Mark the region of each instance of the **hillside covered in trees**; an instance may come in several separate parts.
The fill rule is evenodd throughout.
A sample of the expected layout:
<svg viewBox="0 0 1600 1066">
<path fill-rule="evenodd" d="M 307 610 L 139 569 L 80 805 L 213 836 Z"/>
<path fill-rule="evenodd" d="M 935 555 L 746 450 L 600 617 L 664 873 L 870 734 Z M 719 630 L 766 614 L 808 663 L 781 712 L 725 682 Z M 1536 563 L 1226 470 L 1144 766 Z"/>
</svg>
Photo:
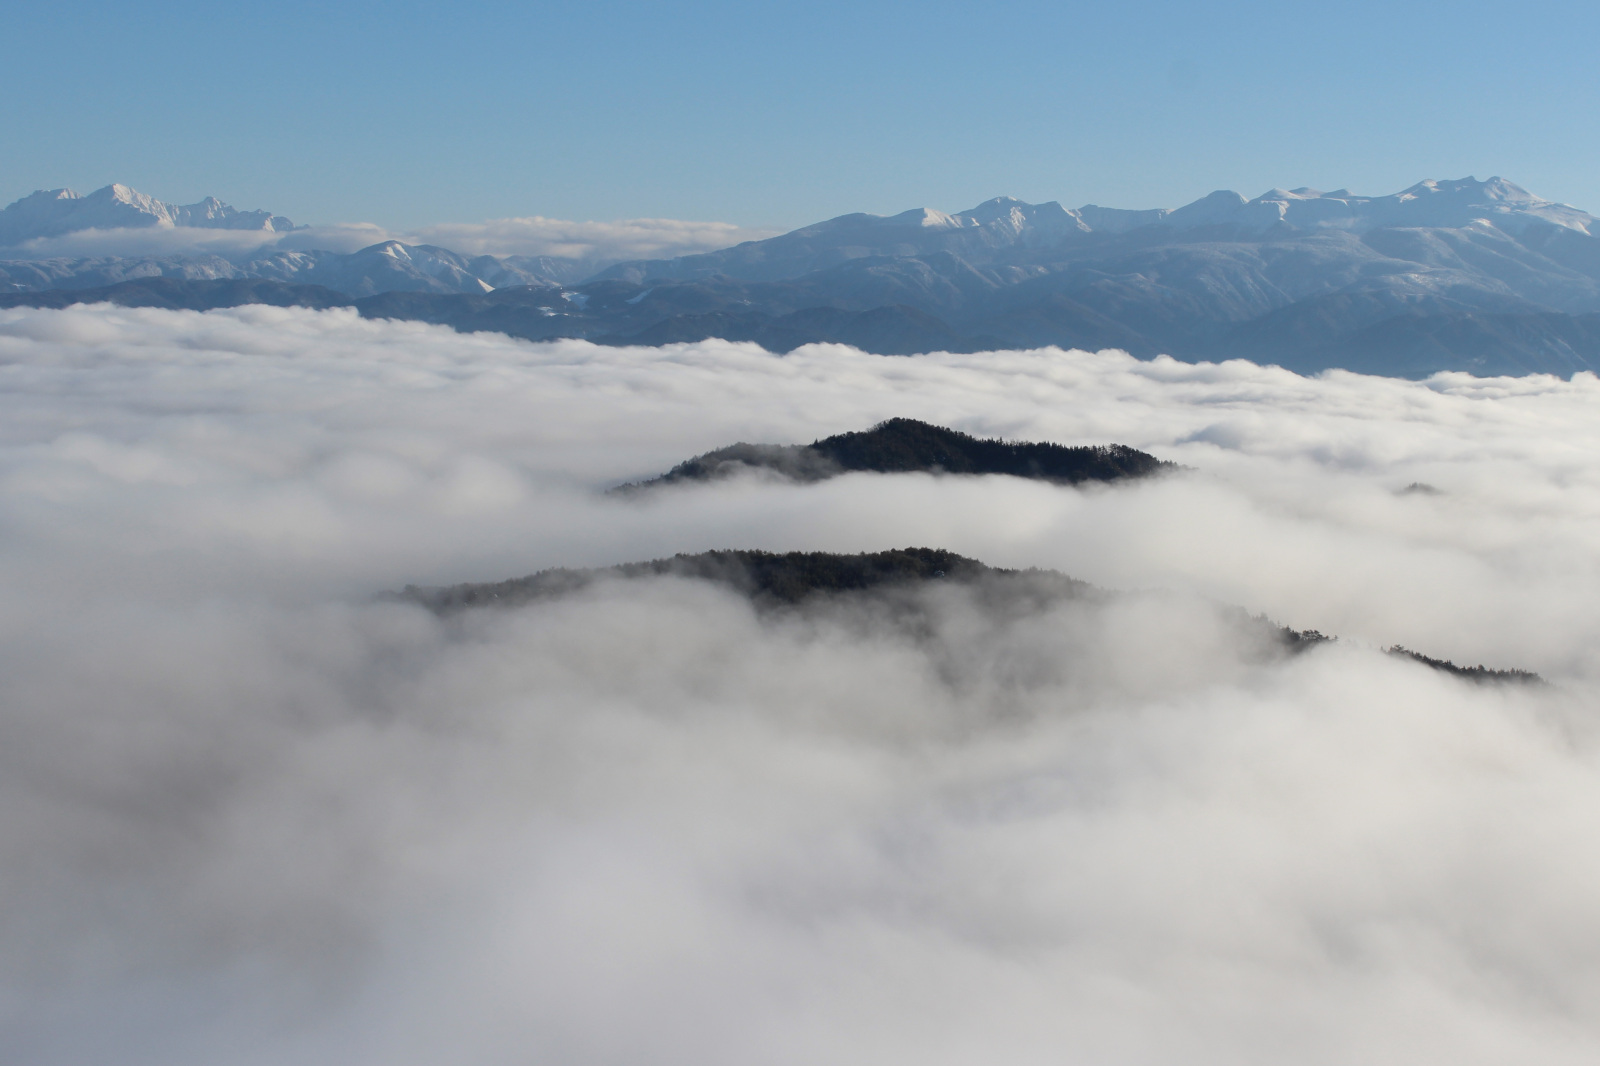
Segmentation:
<svg viewBox="0 0 1600 1066">
<path fill-rule="evenodd" d="M 1384 651 L 1391 656 L 1419 663 L 1463 679 L 1479 683 L 1545 684 L 1544 679 L 1537 673 L 1519 669 L 1493 669 L 1480 664 L 1469 667 L 1458 665 L 1451 661 L 1434 658 L 1395 644 Z"/>
<path fill-rule="evenodd" d="M 971 585 L 981 580 L 1041 582 L 1054 597 L 1082 596 L 1097 591 L 1091 585 L 1052 571 L 998 569 L 948 551 L 926 548 L 905 549 L 851 555 L 819 552 L 712 551 L 594 569 L 549 569 L 521 578 L 490 584 L 466 584 L 437 588 L 408 587 L 398 595 L 442 614 L 483 606 L 515 606 L 569 594 L 606 579 L 668 576 L 713 581 L 734 588 L 762 606 L 795 605 L 816 595 L 876 591 L 940 580 Z"/>
<path fill-rule="evenodd" d="M 834 435 L 806 445 L 749 444 L 742 442 L 689 459 L 656 478 L 622 487 L 623 492 L 685 481 L 704 481 L 729 476 L 747 468 L 764 469 L 796 481 L 811 482 L 849 472 L 936 472 L 971 475 L 998 474 L 1070 484 L 1137 478 L 1178 469 L 1178 465 L 1121 444 L 1069 447 L 1047 442 L 1014 442 L 982 438 L 908 418 L 892 418 L 868 430 Z"/>
<path fill-rule="evenodd" d="M 910 547 L 882 552 L 854 554 L 723 550 L 587 569 L 553 568 L 511 580 L 437 587 L 410 586 L 385 598 L 418 604 L 445 618 L 475 609 L 507 609 L 558 599 L 609 581 L 667 577 L 714 582 L 743 594 L 762 613 L 799 609 L 823 603 L 888 607 L 891 623 L 918 632 L 926 630 L 927 605 L 917 597 L 937 584 L 962 587 L 991 620 L 1016 619 L 1041 612 L 1068 600 L 1102 605 L 1131 594 L 1111 592 L 1052 570 L 996 568 L 943 549 Z M 1217 617 L 1232 626 L 1269 658 L 1296 654 L 1337 639 L 1315 630 L 1296 630 L 1235 607 L 1219 607 Z M 1395 645 L 1387 653 L 1475 683 L 1544 683 L 1538 674 L 1523 670 L 1460 666 Z"/>
</svg>

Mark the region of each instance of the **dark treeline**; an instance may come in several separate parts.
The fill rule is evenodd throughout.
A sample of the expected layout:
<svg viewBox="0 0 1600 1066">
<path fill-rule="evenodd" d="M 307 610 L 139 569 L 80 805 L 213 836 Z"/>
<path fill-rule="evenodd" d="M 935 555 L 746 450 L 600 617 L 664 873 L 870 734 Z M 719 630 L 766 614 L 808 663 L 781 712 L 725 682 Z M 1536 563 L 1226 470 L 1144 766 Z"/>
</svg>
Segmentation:
<svg viewBox="0 0 1600 1066">
<path fill-rule="evenodd" d="M 865 431 L 841 433 L 806 445 L 736 444 L 687 460 L 661 476 L 636 485 L 623 486 L 624 491 L 682 481 L 716 479 L 746 467 L 767 469 L 799 481 L 815 481 L 846 472 L 941 472 L 955 474 L 998 474 L 1072 484 L 1136 478 L 1177 469 L 1177 465 L 1124 445 L 1069 447 L 1047 442 L 1016 442 L 979 438 L 958 431 L 907 418 L 893 418 Z"/>
<path fill-rule="evenodd" d="M 383 598 L 417 604 L 438 615 L 451 616 L 476 608 L 513 608 L 562 598 L 606 581 L 646 578 L 677 578 L 715 582 L 747 596 L 759 611 L 787 610 L 820 599 L 891 603 L 902 620 L 924 613 L 914 593 L 935 583 L 967 587 L 977 604 L 996 618 L 1033 615 L 1063 600 L 1108 600 L 1116 594 L 1052 570 L 1006 570 L 935 547 L 904 547 L 890 551 L 848 555 L 820 552 L 711 551 L 581 570 L 560 567 L 501 582 L 431 587 L 408 586 Z M 1238 608 L 1224 608 L 1221 614 L 1271 656 L 1298 654 L 1337 639 L 1312 629 L 1292 629 Z M 1395 645 L 1387 653 L 1472 682 L 1545 683 L 1535 672 L 1456 664 Z"/>
<path fill-rule="evenodd" d="M 502 582 L 430 588 L 409 586 L 397 596 L 445 614 L 480 606 L 515 606 L 567 595 L 602 580 L 665 576 L 712 581 L 734 588 L 762 605 L 792 605 L 818 594 L 864 592 L 939 580 L 969 585 L 985 579 L 1036 582 L 1055 596 L 1078 596 L 1092 591 L 1092 586 L 1052 571 L 998 569 L 946 550 L 912 547 L 903 549 L 854 555 L 814 552 L 714 551 L 592 569 L 557 568 Z"/>
<path fill-rule="evenodd" d="M 1469 667 L 1457 665 L 1451 661 L 1434 658 L 1395 644 L 1385 650 L 1389 655 L 1423 664 L 1442 672 L 1478 683 L 1495 683 L 1542 684 L 1546 683 L 1538 673 L 1517 669 L 1494 669 L 1479 665 Z"/>
<path fill-rule="evenodd" d="M 440 616 L 453 616 L 472 609 L 517 607 L 558 599 L 608 581 L 663 577 L 714 582 L 747 596 L 760 612 L 782 611 L 820 600 L 889 604 L 902 621 L 925 615 L 916 593 L 937 583 L 965 587 L 977 605 L 995 618 L 1033 615 L 1065 600 L 1106 601 L 1118 595 L 1052 570 L 996 568 L 946 550 L 921 546 L 873 553 L 769 552 L 754 550 L 723 550 L 587 569 L 553 568 L 511 580 L 437 587 L 408 586 L 383 598 L 417 604 Z M 1221 615 L 1270 656 L 1299 654 L 1337 639 L 1312 629 L 1299 631 L 1237 608 L 1221 608 Z M 1469 681 L 1543 684 L 1539 674 L 1523 670 L 1460 666 L 1395 645 L 1387 653 Z"/>
<path fill-rule="evenodd" d="M 1145 476 L 1163 469 L 1175 469 L 1175 465 L 1124 445 L 1069 447 L 1046 442 L 1012 442 L 974 437 L 965 433 L 906 418 L 894 418 L 864 432 L 848 432 L 814 442 L 810 447 L 845 470 L 890 472 L 936 470 L 967 474 L 1000 474 L 1070 483 Z"/>
</svg>

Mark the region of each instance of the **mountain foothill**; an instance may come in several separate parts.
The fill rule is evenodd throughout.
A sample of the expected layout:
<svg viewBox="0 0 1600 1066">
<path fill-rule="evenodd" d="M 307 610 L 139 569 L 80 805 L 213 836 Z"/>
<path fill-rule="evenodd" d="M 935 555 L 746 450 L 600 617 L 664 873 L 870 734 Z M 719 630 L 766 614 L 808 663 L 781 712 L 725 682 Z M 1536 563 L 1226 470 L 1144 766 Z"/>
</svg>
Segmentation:
<svg viewBox="0 0 1600 1066">
<path fill-rule="evenodd" d="M 189 206 L 167 204 L 117 184 L 83 197 L 64 189 L 35 193 L 0 211 L 0 305 L 49 306 L 104 300 L 128 305 L 201 309 L 257 302 L 310 307 L 354 306 L 366 317 L 416 320 L 537 340 L 580 338 L 604 344 L 650 346 L 721 338 L 784 353 L 811 343 L 840 343 L 887 356 L 1060 346 L 1202 361 L 1241 358 L 1307 373 L 1333 368 L 1411 378 L 1448 370 L 1480 374 L 1570 373 L 1600 367 L 1600 233 L 1594 215 L 1535 196 L 1507 180 L 1421 181 L 1394 195 L 1365 197 L 1344 190 L 1274 189 L 1254 199 L 1219 191 L 1178 209 L 1063 208 L 1002 197 L 954 214 L 924 208 L 889 216 L 848 214 L 767 239 L 677 258 L 596 264 L 542 256 L 465 256 L 440 247 L 388 240 L 349 254 L 273 243 L 302 230 L 269 211 L 238 211 L 212 198 Z M 76 232 L 165 227 L 261 231 L 265 241 L 237 254 L 63 257 L 43 254 L 51 239 Z"/>
</svg>

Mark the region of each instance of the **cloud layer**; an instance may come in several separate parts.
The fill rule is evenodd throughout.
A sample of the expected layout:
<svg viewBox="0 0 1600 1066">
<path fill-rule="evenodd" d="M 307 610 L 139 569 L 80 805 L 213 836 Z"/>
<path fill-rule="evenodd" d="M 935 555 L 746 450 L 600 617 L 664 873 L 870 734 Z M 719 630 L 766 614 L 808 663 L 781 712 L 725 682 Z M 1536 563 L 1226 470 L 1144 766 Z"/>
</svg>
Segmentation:
<svg viewBox="0 0 1600 1066">
<path fill-rule="evenodd" d="M 303 227 L 289 232 L 218 230 L 189 227 L 155 227 L 81 231 L 57 237 L 35 239 L 3 251 L 6 257 L 35 259 L 111 256 L 219 256 L 240 261 L 282 251 L 320 249 L 348 253 L 387 240 L 442 246 L 464 255 L 541 256 L 579 260 L 600 265 L 627 259 L 664 258 L 710 251 L 775 235 L 777 231 L 753 229 L 728 223 L 639 218 L 609 222 L 577 222 L 535 217 L 490 220 L 472 224 L 441 224 L 410 231 L 392 231 L 368 222 Z"/>
<path fill-rule="evenodd" d="M 414 230 L 404 238 L 409 242 L 441 245 L 464 254 L 525 255 L 612 261 L 628 259 L 667 258 L 725 248 L 742 242 L 775 236 L 778 231 L 755 229 L 722 222 L 696 222 L 667 219 L 634 219 L 611 222 L 575 222 L 534 216 L 493 220 L 476 224 L 441 224 Z"/>
<path fill-rule="evenodd" d="M 1600 509 L 1594 377 L 1404 381 L 1055 351 L 887 359 L 818 346 L 782 358 L 724 342 L 654 350 L 532 344 L 333 312 L 248 308 L 205 314 L 99 307 L 0 315 L 0 1041 L 10 1056 L 40 1062 L 972 1061 L 1237 1062 L 1591 1062 L 1600 1039 L 1600 870 L 1590 858 L 1600 803 L 1594 727 Z M 725 591 L 675 581 L 601 587 L 570 601 L 445 623 L 371 595 L 404 584 L 486 579 L 721 547 L 870 551 L 913 544 L 944 546 L 1001 566 L 1051 566 L 1104 585 L 1169 591 L 996 622 L 954 589 L 930 593 L 931 631 L 903 633 L 843 608 L 763 621 Z M 1134 445 L 1194 469 L 1153 483 L 1081 491 L 1003 479 L 852 475 L 804 488 L 749 479 L 618 501 L 596 491 L 734 440 L 805 441 L 898 414 L 1013 438 Z M 1211 605 L 1218 600 L 1351 638 L 1285 664 L 1259 663 Z M 1556 683 L 1541 691 L 1476 689 L 1372 650 L 1393 641 L 1461 661 L 1539 669 Z"/>
</svg>

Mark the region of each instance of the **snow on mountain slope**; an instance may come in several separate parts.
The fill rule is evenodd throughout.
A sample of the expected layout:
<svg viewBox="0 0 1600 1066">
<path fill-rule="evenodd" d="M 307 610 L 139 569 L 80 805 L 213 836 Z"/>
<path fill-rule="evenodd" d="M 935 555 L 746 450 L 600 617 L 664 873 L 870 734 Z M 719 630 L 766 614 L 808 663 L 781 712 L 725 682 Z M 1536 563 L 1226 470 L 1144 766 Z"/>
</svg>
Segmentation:
<svg viewBox="0 0 1600 1066">
<path fill-rule="evenodd" d="M 998 197 L 954 214 L 925 208 L 883 216 L 858 212 L 714 252 L 620 263 L 595 277 L 600 261 L 458 253 L 433 242 L 377 239 L 345 254 L 314 245 L 316 230 L 298 229 L 281 244 L 270 228 L 263 243 L 232 254 L 49 255 L 36 243 L 26 259 L 0 260 L 0 292 L 95 288 L 157 276 L 186 284 L 251 279 L 324 286 L 356 299 L 394 293 L 371 312 L 538 338 L 573 335 L 648 345 L 718 336 L 782 349 L 819 341 L 859 344 L 889 353 L 1039 346 L 1111 346 L 1188 358 L 1246 357 L 1311 370 L 1339 364 L 1387 373 L 1568 371 L 1600 366 L 1600 230 L 1587 212 L 1538 197 L 1502 178 L 1422 182 L 1389 196 L 1357 196 L 1345 189 L 1274 188 L 1253 199 L 1221 190 L 1176 209 L 1125 210 Z M 179 208 L 114 185 L 89 197 L 36 193 L 0 214 L 12 228 L 136 223 L 136 227 L 87 234 L 206 233 L 221 239 L 224 230 L 175 230 L 196 220 L 208 226 L 277 225 L 276 216 L 235 212 L 215 200 Z"/>
<path fill-rule="evenodd" d="M 1306 187 L 1293 190 L 1273 189 L 1250 201 L 1232 191 L 1220 190 L 1180 208 L 1134 211 L 1087 206 L 1072 212 L 1090 232 L 1117 233 L 1156 224 L 1182 229 L 1209 226 L 1234 226 L 1247 231 L 1261 231 L 1281 222 L 1298 229 L 1339 228 L 1362 232 L 1383 228 L 1460 228 L 1483 223 L 1517 236 L 1539 225 L 1569 229 L 1587 235 L 1597 235 L 1594 216 L 1575 208 L 1543 199 L 1498 176 L 1482 182 L 1470 177 L 1451 181 L 1426 180 L 1396 194 L 1379 197 L 1359 197 L 1342 188 L 1328 193 Z"/>
<path fill-rule="evenodd" d="M 504 286 L 548 286 L 554 281 L 538 262 L 516 263 L 487 255 L 468 258 L 446 249 L 427 245 L 410 245 L 391 239 L 345 255 L 319 251 L 283 251 L 242 265 L 240 275 L 303 284 L 320 284 L 357 297 L 390 291 L 453 293 L 485 293 Z"/>
<path fill-rule="evenodd" d="M 157 226 L 285 232 L 295 227 L 289 219 L 264 211 L 240 211 L 211 196 L 193 205 L 172 205 L 120 184 L 112 184 L 84 196 L 70 189 L 40 190 L 0 210 L 0 246 L 15 245 L 25 241 L 92 229 L 143 228 Z"/>
<path fill-rule="evenodd" d="M 1342 189 L 1326 193 L 1311 189 L 1274 189 L 1252 200 L 1223 189 L 1176 209 L 1125 210 L 1089 205 L 1070 211 L 1054 201 L 1037 205 L 1002 196 L 953 215 L 922 207 L 890 216 L 856 213 L 838 217 L 762 241 L 747 242 L 724 250 L 674 258 L 621 263 L 600 276 L 636 282 L 648 277 L 691 279 L 724 274 L 748 281 L 773 281 L 794 278 L 866 256 L 906 257 L 950 253 L 983 268 L 1039 259 L 1039 251 L 1058 249 L 1069 259 L 1085 239 L 1097 242 L 1154 227 L 1182 232 L 1205 230 L 1207 239 L 1248 241 L 1333 230 L 1362 234 L 1395 228 L 1480 229 L 1549 241 L 1548 230 L 1585 238 L 1600 234 L 1594 215 L 1538 197 L 1499 177 L 1479 181 L 1471 177 L 1452 181 L 1427 180 L 1388 197 L 1360 197 Z"/>
<path fill-rule="evenodd" d="M 1334 226 L 1363 230 L 1401 227 L 1462 228 L 1483 222 L 1514 235 L 1540 225 L 1564 228 L 1592 235 L 1596 218 L 1578 209 L 1539 198 L 1505 179 L 1494 177 L 1481 182 L 1469 177 L 1452 181 L 1426 180 L 1398 193 L 1383 197 L 1356 197 L 1341 189 L 1327 194 L 1304 188 L 1291 192 L 1275 189 L 1240 207 L 1242 212 L 1259 205 L 1261 219 L 1276 211 L 1281 220 L 1299 228 Z"/>
<path fill-rule="evenodd" d="M 93 288 L 138 278 L 166 277 L 190 280 L 257 278 L 295 284 L 322 285 L 358 298 L 382 292 L 466 293 L 479 294 L 510 286 L 550 287 L 558 282 L 553 267 L 535 258 L 500 259 L 490 256 L 468 258 L 442 248 L 385 241 L 348 254 L 316 249 L 278 251 L 264 257 L 242 262 L 217 256 L 82 257 L 0 260 L 0 292 Z"/>
</svg>

